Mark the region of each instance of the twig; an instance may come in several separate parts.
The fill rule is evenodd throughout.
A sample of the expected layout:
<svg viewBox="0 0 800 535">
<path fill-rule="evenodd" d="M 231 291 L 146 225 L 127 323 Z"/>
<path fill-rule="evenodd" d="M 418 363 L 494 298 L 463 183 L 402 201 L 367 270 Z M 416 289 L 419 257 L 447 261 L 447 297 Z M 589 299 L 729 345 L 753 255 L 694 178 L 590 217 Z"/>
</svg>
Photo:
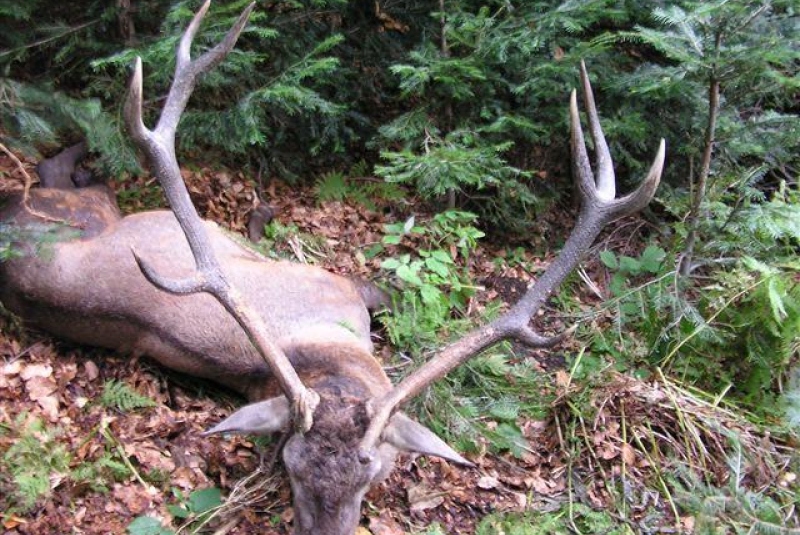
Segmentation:
<svg viewBox="0 0 800 535">
<path fill-rule="evenodd" d="M 22 174 L 24 178 L 23 201 L 23 208 L 30 214 L 49 222 L 66 224 L 70 226 L 76 226 L 65 220 L 53 217 L 43 213 L 33 208 L 29 205 L 30 193 L 30 189 L 33 183 L 33 180 L 18 157 L 9 150 L 4 144 L 0 142 L 0 149 L 16 164 L 18 169 Z"/>
<path fill-rule="evenodd" d="M 46 43 L 57 40 L 70 34 L 78 32 L 101 21 L 101 19 L 96 19 L 68 29 L 58 34 L 41 39 L 6 51 L 0 52 L 0 58 L 24 50 L 37 47 Z"/>
</svg>

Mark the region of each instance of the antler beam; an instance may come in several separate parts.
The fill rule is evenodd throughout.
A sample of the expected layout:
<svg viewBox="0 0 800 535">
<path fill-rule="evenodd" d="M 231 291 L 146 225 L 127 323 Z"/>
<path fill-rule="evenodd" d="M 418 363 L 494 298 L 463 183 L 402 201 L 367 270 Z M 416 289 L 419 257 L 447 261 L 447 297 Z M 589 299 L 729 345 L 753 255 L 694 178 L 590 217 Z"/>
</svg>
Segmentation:
<svg viewBox="0 0 800 535">
<path fill-rule="evenodd" d="M 220 63 L 232 49 L 247 22 L 256 3 L 251 3 L 243 12 L 221 42 L 193 61 L 190 55 L 191 44 L 210 5 L 210 0 L 206 0 L 194 17 L 181 39 L 178 47 L 175 74 L 167 99 L 155 129 L 150 131 L 144 124 L 142 118 L 142 60 L 137 57 L 124 111 L 127 126 L 135 143 L 147 156 L 186 237 L 195 260 L 196 270 L 192 276 L 178 280 L 168 279 L 160 275 L 133 250 L 135 259 L 144 276 L 155 286 L 170 293 L 182 295 L 203 292 L 213 295 L 242 327 L 279 382 L 283 391 L 292 403 L 295 426 L 299 432 L 306 432 L 313 424 L 313 413 L 319 401 L 318 395 L 305 387 L 286 356 L 270 338 L 264 321 L 247 302 L 245 298 L 229 281 L 214 254 L 211 242 L 202 221 L 194 207 L 180 173 L 175 152 L 175 137 L 178 123 L 198 78 Z"/>
<path fill-rule="evenodd" d="M 582 202 L 582 206 L 575 227 L 559 255 L 524 295 L 506 314 L 448 346 L 382 397 L 372 402 L 372 420 L 361 444 L 360 454 L 362 461 L 368 461 L 374 454 L 374 448 L 389 418 L 396 407 L 417 395 L 425 388 L 474 356 L 484 349 L 504 339 L 514 338 L 534 347 L 551 347 L 570 334 L 575 327 L 555 337 L 544 337 L 534 331 L 529 325 L 530 318 L 539 310 L 546 300 L 576 266 L 604 227 L 614 220 L 642 209 L 651 201 L 659 183 L 665 159 L 665 140 L 661 140 L 655 158 L 647 175 L 637 189 L 622 198 L 617 199 L 612 159 L 601 127 L 585 65 L 582 61 L 580 68 L 584 99 L 590 130 L 594 143 L 597 162 L 597 177 L 593 173 L 586 150 L 578 109 L 576 91 L 572 91 L 570 100 L 571 144 L 573 170 Z"/>
</svg>

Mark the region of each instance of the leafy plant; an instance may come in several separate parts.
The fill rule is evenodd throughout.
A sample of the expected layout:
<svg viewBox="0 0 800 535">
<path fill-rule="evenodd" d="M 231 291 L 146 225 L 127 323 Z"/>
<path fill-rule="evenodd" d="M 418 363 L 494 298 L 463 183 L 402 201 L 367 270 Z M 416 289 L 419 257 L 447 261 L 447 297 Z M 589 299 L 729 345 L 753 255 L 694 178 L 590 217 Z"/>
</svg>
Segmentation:
<svg viewBox="0 0 800 535">
<path fill-rule="evenodd" d="M 148 516 L 139 516 L 128 525 L 127 531 L 129 535 L 175 535 L 175 531 L 162 525 L 160 520 L 156 518 Z"/>
<path fill-rule="evenodd" d="M 327 8 L 335 9 L 343 2 L 331 0 L 306 6 L 293 2 L 281 2 L 276 10 L 254 10 L 235 50 L 217 70 L 203 79 L 181 120 L 181 150 L 213 149 L 237 156 L 242 160 L 288 178 L 295 178 L 300 170 L 307 170 L 308 155 L 337 151 L 343 135 L 341 120 L 345 107 L 326 97 L 338 74 L 339 62 L 332 52 L 343 42 L 343 37 L 334 30 L 327 15 L 321 14 Z M 90 91 L 107 95 L 125 95 L 126 74 L 135 56 L 141 57 L 144 65 L 145 83 L 155 87 L 148 91 L 157 94 L 169 85 L 174 65 L 174 52 L 180 36 L 193 15 L 194 6 L 187 2 L 171 3 L 159 32 L 122 51 L 91 61 L 96 76 Z M 246 4 L 243 0 L 216 5 L 210 10 L 196 39 L 196 54 L 220 41 Z M 297 20 L 305 20 L 308 24 L 297 24 Z"/>
<path fill-rule="evenodd" d="M 736 174 L 725 171 L 746 167 L 749 158 L 757 154 L 759 159 L 779 173 L 786 162 L 794 157 L 790 147 L 797 147 L 797 141 L 783 137 L 781 130 L 798 131 L 798 116 L 779 112 L 789 92 L 797 88 L 797 60 L 800 56 L 796 49 L 785 44 L 787 38 L 796 28 L 790 20 L 795 14 L 780 1 L 750 2 L 746 0 L 719 0 L 711 2 L 684 2 L 656 8 L 652 13 L 657 27 L 639 26 L 636 31 L 617 34 L 614 39 L 637 39 L 651 46 L 668 60 L 661 66 L 653 66 L 647 74 L 660 77 L 660 84 L 640 86 L 641 92 L 662 94 L 681 91 L 697 99 L 697 105 L 684 108 L 691 110 L 702 108 L 702 140 L 699 144 L 701 155 L 687 146 L 688 156 L 692 162 L 699 155 L 697 172 L 690 174 L 691 201 L 683 253 L 680 257 L 682 275 L 688 275 L 692 269 L 696 246 L 703 241 L 699 225 L 708 215 L 714 187 L 719 192 L 736 185 L 724 180 Z M 755 102 L 759 102 L 757 111 L 752 109 Z M 746 108 L 753 113 L 742 113 Z"/>
<path fill-rule="evenodd" d="M 354 168 L 350 174 L 357 178 L 346 178 L 342 172 L 329 172 L 320 177 L 315 183 L 315 194 L 320 202 L 329 201 L 342 201 L 349 200 L 373 210 L 377 209 L 377 202 L 400 202 L 404 197 L 405 192 L 395 184 L 375 180 L 370 177 L 365 177 Z"/>
<path fill-rule="evenodd" d="M 592 346 L 598 353 L 614 355 L 619 369 L 636 368 L 644 364 L 644 374 L 657 368 L 674 373 L 683 380 L 707 390 L 723 392 L 761 412 L 774 410 L 779 394 L 777 386 L 786 380 L 800 355 L 800 286 L 796 278 L 800 268 L 796 261 L 785 260 L 773 266 L 745 256 L 726 269 L 715 270 L 713 282 L 688 297 L 667 262 L 668 257 L 662 249 L 650 246 L 639 258 L 619 257 L 609 252 L 601 253 L 601 260 L 613 272 L 609 287 L 612 297 L 603 307 L 615 310 L 615 330 L 594 330 Z M 643 272 L 658 276 L 654 279 L 642 281 Z"/>
<path fill-rule="evenodd" d="M 174 518 L 183 522 L 182 529 L 189 525 L 202 526 L 208 522 L 210 515 L 214 510 L 222 505 L 221 491 L 214 487 L 192 491 L 187 497 L 178 489 L 173 489 L 173 495 L 177 503 L 167 505 L 167 508 Z M 156 518 L 148 516 L 139 516 L 129 524 L 127 530 L 130 535 L 175 535 L 176 531 L 162 525 L 161 521 Z"/>
<path fill-rule="evenodd" d="M 111 380 L 104 383 L 103 392 L 100 398 L 101 405 L 108 408 L 114 408 L 123 413 L 142 408 L 148 408 L 157 406 L 155 401 L 147 397 L 142 395 L 125 383 L 120 381 Z"/>
<path fill-rule="evenodd" d="M 23 413 L 15 421 L 11 429 L 13 440 L 10 446 L 0 459 L 0 483 L 13 490 L 4 499 L 0 498 L 0 505 L 10 511 L 27 512 L 43 499 L 49 496 L 55 482 L 59 483 L 63 480 L 70 480 L 76 483 L 84 483 L 97 492 L 108 491 L 108 482 L 124 480 L 134 472 L 113 441 L 106 440 L 105 447 L 99 450 L 95 459 L 77 463 L 64 438 L 64 432 L 61 428 L 48 424 L 37 418 L 26 420 L 27 415 Z M 104 437 L 114 439 L 107 432 L 103 427 Z"/>
<path fill-rule="evenodd" d="M 30 510 L 40 499 L 48 496 L 51 491 L 51 477 L 66 477 L 70 471 L 71 454 L 65 445 L 58 440 L 62 430 L 48 425 L 40 419 L 34 419 L 25 424 L 24 419 L 25 415 L 20 415 L 15 422 L 16 429 L 22 428 L 13 443 L 4 454 L 2 458 L 3 469 L 0 473 L 7 474 L 13 487 L 13 493 L 7 497 L 6 507 L 24 512 Z"/>
<path fill-rule="evenodd" d="M 639 275 L 655 275 L 662 271 L 662 264 L 666 256 L 664 249 L 651 245 L 644 250 L 639 258 L 622 255 L 617 255 L 608 249 L 600 253 L 600 261 L 613 272 L 609 286 L 609 290 L 613 296 L 622 296 L 630 282 L 634 282 Z"/>
<path fill-rule="evenodd" d="M 125 135 L 109 114 L 102 109 L 100 101 L 96 99 L 75 99 L 61 93 L 0 77 L 0 121 L 7 139 L 16 150 L 38 155 L 74 141 L 77 138 L 85 138 L 90 150 L 99 152 L 101 156 L 97 163 L 103 174 L 118 175 L 124 172 L 137 171 L 139 167 L 134 152 L 128 143 Z"/>
<path fill-rule="evenodd" d="M 797 518 L 787 511 L 795 505 L 798 498 L 789 490 L 779 490 L 777 494 L 771 496 L 761 492 L 752 491 L 745 487 L 744 481 L 747 476 L 747 459 L 740 453 L 729 458 L 730 477 L 727 485 L 718 487 L 709 485 L 686 470 L 677 471 L 679 478 L 673 478 L 676 489 L 676 499 L 681 508 L 694 516 L 695 520 L 694 532 L 700 535 L 711 535 L 719 533 L 752 533 L 757 534 L 790 533 L 798 528 Z"/>
<path fill-rule="evenodd" d="M 425 342 L 434 342 L 441 329 L 450 322 L 454 315 L 462 312 L 468 298 L 474 294 L 475 288 L 469 281 L 466 266 L 470 255 L 483 233 L 473 226 L 477 216 L 464 212 L 448 211 L 437 215 L 425 226 L 416 225 L 413 217 L 403 223 L 386 225 L 386 234 L 382 240 L 383 246 L 402 246 L 406 240 L 413 239 L 418 244 L 407 252 L 383 260 L 381 267 L 393 275 L 402 287 L 395 304 L 395 314 L 385 317 L 390 338 L 394 344 L 400 347 L 424 347 Z"/>
<path fill-rule="evenodd" d="M 194 490 L 187 497 L 178 489 L 173 489 L 173 494 L 179 503 L 172 505 L 168 505 L 168 509 L 174 517 L 183 520 L 203 522 L 208 517 L 208 513 L 222 504 L 222 497 L 220 489 L 213 487 L 209 488 Z"/>
</svg>

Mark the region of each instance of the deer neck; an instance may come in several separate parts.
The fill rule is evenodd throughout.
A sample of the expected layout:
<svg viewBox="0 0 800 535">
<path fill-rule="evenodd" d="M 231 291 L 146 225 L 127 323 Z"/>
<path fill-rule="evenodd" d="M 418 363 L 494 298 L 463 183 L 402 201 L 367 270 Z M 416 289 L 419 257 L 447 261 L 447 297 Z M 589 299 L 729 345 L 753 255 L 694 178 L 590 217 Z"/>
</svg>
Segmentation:
<svg viewBox="0 0 800 535">
<path fill-rule="evenodd" d="M 381 395 L 391 387 L 391 383 L 379 363 L 373 356 L 365 343 L 344 328 L 334 328 L 322 330 L 316 329 L 304 335 L 293 335 L 292 339 L 281 344 L 298 375 L 306 386 L 315 390 L 337 393 L 342 396 L 357 397 L 367 399 Z M 248 395 L 252 401 L 276 396 L 281 394 L 277 381 L 272 379 L 255 387 Z"/>
</svg>

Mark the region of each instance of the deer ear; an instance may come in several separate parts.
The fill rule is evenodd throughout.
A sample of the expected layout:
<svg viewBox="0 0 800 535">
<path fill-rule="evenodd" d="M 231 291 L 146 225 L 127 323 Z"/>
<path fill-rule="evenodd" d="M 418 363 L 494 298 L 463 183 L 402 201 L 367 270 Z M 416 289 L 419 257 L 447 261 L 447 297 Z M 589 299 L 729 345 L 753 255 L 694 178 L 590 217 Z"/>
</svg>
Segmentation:
<svg viewBox="0 0 800 535">
<path fill-rule="evenodd" d="M 474 465 L 460 455 L 429 429 L 413 420 L 404 414 L 398 412 L 392 416 L 382 435 L 384 440 L 400 450 L 419 453 L 425 455 L 437 456 L 456 463 L 468 466 Z"/>
<path fill-rule="evenodd" d="M 284 430 L 289 422 L 291 416 L 287 397 L 280 396 L 263 401 L 247 405 L 237 410 L 215 426 L 203 433 L 204 436 L 222 433 L 234 433 L 264 435 Z"/>
</svg>

